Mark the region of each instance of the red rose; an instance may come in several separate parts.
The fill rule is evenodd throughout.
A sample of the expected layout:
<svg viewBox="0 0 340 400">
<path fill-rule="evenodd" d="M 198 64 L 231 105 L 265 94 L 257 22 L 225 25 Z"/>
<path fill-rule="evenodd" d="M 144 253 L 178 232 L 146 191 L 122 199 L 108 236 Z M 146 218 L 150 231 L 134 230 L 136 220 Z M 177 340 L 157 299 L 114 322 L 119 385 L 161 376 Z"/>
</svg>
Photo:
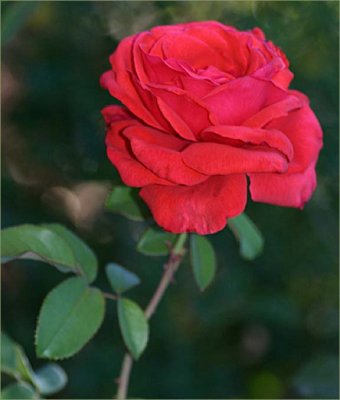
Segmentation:
<svg viewBox="0 0 340 400">
<path fill-rule="evenodd" d="M 109 106 L 102 110 L 107 126 L 106 144 L 108 157 L 118 170 L 125 184 L 141 188 L 140 195 L 148 205 L 157 223 L 167 230 L 177 233 L 191 231 L 201 234 L 214 233 L 224 228 L 228 219 L 243 212 L 247 198 L 247 175 L 250 181 L 250 193 L 253 200 L 278 205 L 302 208 L 309 199 L 316 186 L 315 166 L 322 143 L 322 130 L 303 93 L 288 89 L 293 76 L 284 53 L 272 43 L 266 40 L 260 28 L 242 32 L 214 21 L 209 21 L 157 27 L 124 39 L 110 58 L 112 68 L 101 76 L 101 85 L 127 107 Z"/>
</svg>

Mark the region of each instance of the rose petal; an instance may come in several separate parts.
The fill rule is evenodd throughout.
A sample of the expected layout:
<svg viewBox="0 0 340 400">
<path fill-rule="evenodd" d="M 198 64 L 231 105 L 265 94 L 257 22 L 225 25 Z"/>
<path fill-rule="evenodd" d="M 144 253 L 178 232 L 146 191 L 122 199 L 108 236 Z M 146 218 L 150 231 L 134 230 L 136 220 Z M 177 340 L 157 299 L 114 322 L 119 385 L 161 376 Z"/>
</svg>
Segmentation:
<svg viewBox="0 0 340 400">
<path fill-rule="evenodd" d="M 193 132 L 184 120 L 165 102 L 162 98 L 158 97 L 157 102 L 161 111 L 163 115 L 173 128 L 182 138 L 187 139 L 193 141 L 197 140 Z"/>
<path fill-rule="evenodd" d="M 265 40 L 266 38 L 264 33 L 262 29 L 258 27 L 256 27 L 251 30 L 251 32 L 260 40 Z"/>
<path fill-rule="evenodd" d="M 283 59 L 276 54 L 274 54 L 271 61 L 263 62 L 262 65 L 258 70 L 254 69 L 255 72 L 249 71 L 249 73 L 254 77 L 261 79 L 269 80 L 273 83 L 278 87 L 285 90 L 287 89 L 294 76 L 292 72 L 288 68 L 286 64 Z"/>
<path fill-rule="evenodd" d="M 185 61 L 190 65 L 196 69 L 200 69 L 212 65 L 222 70 L 225 64 L 225 60 L 222 55 L 217 50 L 200 39 L 182 31 L 183 32 L 170 32 L 159 40 L 161 40 L 164 58 L 171 58 Z"/>
<path fill-rule="evenodd" d="M 195 96 L 199 98 L 206 95 L 219 84 L 221 77 L 221 73 L 219 74 L 215 71 L 215 76 L 211 73 L 203 74 L 195 70 L 189 65 L 181 60 L 169 59 L 165 60 L 153 55 L 148 54 L 142 49 L 140 49 L 141 57 L 143 60 L 144 75 L 140 74 L 140 78 L 145 82 L 150 82 L 177 86 L 191 93 Z M 222 74 L 222 77 L 227 78 L 226 74 Z"/>
<path fill-rule="evenodd" d="M 124 120 L 131 120 L 134 118 L 133 117 L 126 108 L 116 105 L 111 105 L 104 107 L 101 111 L 101 112 L 107 125 L 109 125 L 116 122 Z"/>
<path fill-rule="evenodd" d="M 294 152 L 292 144 L 286 135 L 277 130 L 254 129 L 242 126 L 214 126 L 206 129 L 201 135 L 202 139 L 207 141 L 214 142 L 218 140 L 215 139 L 222 139 L 222 141 L 217 141 L 222 144 L 224 139 L 228 139 L 237 140 L 244 144 L 249 143 L 256 145 L 262 145 L 264 144 L 283 153 L 289 160 L 292 160 Z M 229 144 L 227 140 L 226 144 Z"/>
<path fill-rule="evenodd" d="M 137 91 L 134 83 L 131 78 L 130 72 L 134 70 L 133 59 L 133 45 L 135 40 L 137 40 L 140 34 L 127 37 L 120 42 L 114 53 L 110 56 L 111 70 L 106 72 L 101 76 L 100 81 L 101 85 L 110 92 L 111 95 L 119 100 L 134 114 L 148 124 L 157 128 L 161 128 L 161 124 L 156 119 L 150 111 L 145 106 L 143 99 Z"/>
<path fill-rule="evenodd" d="M 288 89 L 289 86 L 294 77 L 294 74 L 287 68 L 277 72 L 272 79 L 271 79 L 274 84 L 280 88 L 284 89 Z"/>
<path fill-rule="evenodd" d="M 289 112 L 302 107 L 303 103 L 298 97 L 292 95 L 288 95 L 285 99 L 276 103 L 270 105 L 262 109 L 254 115 L 253 115 L 244 122 L 243 125 L 255 128 L 262 128 L 271 121 L 280 117 L 287 116 Z"/>
<path fill-rule="evenodd" d="M 189 186 L 198 184 L 208 179 L 208 176 L 201 174 L 187 166 L 183 161 L 180 152 L 163 147 L 149 144 L 139 139 L 132 139 L 131 142 L 132 150 L 137 158 L 139 160 L 149 169 L 153 171 L 158 176 L 166 179 L 178 184 L 189 185 Z"/>
<path fill-rule="evenodd" d="M 136 91 L 142 100 L 145 107 L 151 112 L 153 116 L 157 121 L 159 125 L 159 129 L 166 130 L 164 131 L 172 132 L 173 130 L 170 123 L 167 120 L 162 113 L 157 102 L 157 98 L 152 92 L 147 85 L 142 84 L 131 72 L 131 81 L 134 84 Z"/>
<path fill-rule="evenodd" d="M 216 122 L 211 112 L 200 100 L 195 98 L 189 93 L 179 88 L 170 86 L 154 84 L 149 84 L 148 86 L 153 93 L 164 101 L 174 113 L 176 113 L 186 124 L 195 135 L 212 124 Z M 170 119 L 170 114 L 167 115 Z"/>
<path fill-rule="evenodd" d="M 111 162 L 116 168 L 120 175 L 122 180 L 127 186 L 140 187 L 151 184 L 156 184 L 171 185 L 172 183 L 155 175 L 152 171 L 148 169 L 142 164 L 136 160 L 131 150 L 127 139 L 122 136 L 123 130 L 137 122 L 134 120 L 125 120 L 111 124 L 107 132 L 106 138 L 107 154 Z"/>
<path fill-rule="evenodd" d="M 272 204 L 274 205 L 290 207 L 302 208 L 312 195 L 316 187 L 316 180 L 315 165 L 313 162 L 305 171 L 300 173 L 272 174 L 250 174 L 250 190 L 251 196 L 254 201 Z"/>
<path fill-rule="evenodd" d="M 149 207 L 157 223 L 166 230 L 176 233 L 187 232 L 195 232 L 202 235 L 214 233 L 224 228 L 229 217 L 233 217 L 241 213 L 244 209 L 246 204 L 247 190 L 246 179 L 245 175 L 230 175 L 228 176 L 220 176 L 210 177 L 207 181 L 195 186 L 171 186 L 152 185 L 144 187 L 140 192 L 140 195 Z"/>
<path fill-rule="evenodd" d="M 302 207 L 308 201 L 316 187 L 316 180 L 315 167 L 319 152 L 322 146 L 322 132 L 319 124 L 314 114 L 306 102 L 301 109 L 290 112 L 288 116 L 277 119 L 268 124 L 268 127 L 282 130 L 288 136 L 292 143 L 294 148 L 294 157 L 286 173 L 282 175 L 270 174 L 250 174 L 250 190 L 253 200 L 277 205 L 295 207 Z"/>
<path fill-rule="evenodd" d="M 102 75 L 100 79 L 100 83 L 102 87 L 108 90 L 111 95 L 119 100 L 135 115 L 141 119 L 146 123 L 154 127 L 159 128 L 163 127 L 160 124 L 144 106 L 143 101 L 138 94 L 129 74 L 124 70 L 124 74 L 121 74 L 119 82 L 117 77 L 115 73 L 111 70 L 106 72 Z"/>
<path fill-rule="evenodd" d="M 139 139 L 151 144 L 157 145 L 168 148 L 173 150 L 180 151 L 184 149 L 189 143 L 189 142 L 173 135 L 157 130 L 141 124 L 135 125 L 131 124 L 128 128 L 124 130 L 123 135 L 130 140 L 134 138 Z"/>
<path fill-rule="evenodd" d="M 213 91 L 209 95 L 203 98 L 202 100 L 218 119 L 217 125 L 240 125 L 245 121 L 265 107 L 271 104 L 278 102 L 286 97 L 286 93 L 268 81 L 258 79 L 248 76 L 228 82 Z"/>
<path fill-rule="evenodd" d="M 124 130 L 123 135 L 129 139 L 133 153 L 139 161 L 158 176 L 179 184 L 194 185 L 208 179 L 208 176 L 201 174 L 187 166 L 183 161 L 180 153 L 189 143 L 189 142 L 168 134 L 143 126 L 131 126 Z"/>
<path fill-rule="evenodd" d="M 322 146 L 322 131 L 319 123 L 315 115 L 307 103 L 304 103 L 303 107 L 297 110 L 291 112 L 285 117 L 275 119 L 266 126 L 267 129 L 276 129 L 286 134 L 293 145 L 294 149 L 294 156 L 293 160 L 290 164 L 288 171 L 290 173 L 305 171 L 308 166 L 317 159 L 320 150 Z"/>
<path fill-rule="evenodd" d="M 285 172 L 288 166 L 286 158 L 278 152 L 267 150 L 255 146 L 243 147 L 236 147 L 223 144 L 205 142 L 207 143 L 193 143 L 182 152 L 183 161 L 190 167 L 204 174 L 211 175 L 231 174 L 236 173 L 265 172 Z"/>
<path fill-rule="evenodd" d="M 219 54 L 219 58 L 217 59 L 207 57 L 205 60 L 206 66 L 211 65 L 236 77 L 244 75 L 249 59 L 249 53 L 246 44 L 250 34 L 247 32 L 238 32 L 235 29 L 220 23 L 214 23 L 213 21 L 209 21 L 203 24 L 197 24 L 187 27 L 187 33 L 195 37 L 213 49 Z M 218 62 L 221 57 L 222 61 Z"/>
</svg>

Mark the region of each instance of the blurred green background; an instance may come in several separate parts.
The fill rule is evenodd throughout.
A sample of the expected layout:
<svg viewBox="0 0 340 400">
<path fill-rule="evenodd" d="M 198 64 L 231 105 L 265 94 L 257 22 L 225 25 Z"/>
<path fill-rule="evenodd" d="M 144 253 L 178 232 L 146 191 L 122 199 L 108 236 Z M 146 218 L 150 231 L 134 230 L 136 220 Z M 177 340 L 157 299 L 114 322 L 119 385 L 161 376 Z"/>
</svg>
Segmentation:
<svg viewBox="0 0 340 400">
<path fill-rule="evenodd" d="M 60 222 L 77 232 L 96 252 L 102 266 L 97 284 L 108 290 L 102 267 L 109 261 L 117 261 L 139 274 L 143 283 L 130 294 L 142 307 L 146 304 L 160 276 L 165 259 L 145 257 L 135 251 L 136 242 L 146 226 L 103 211 L 103 202 L 110 187 L 121 180 L 106 158 L 104 144 L 104 126 L 100 113 L 101 107 L 115 102 L 98 84 L 99 75 L 109 67 L 108 58 L 121 38 L 154 25 L 212 19 L 244 29 L 261 26 L 268 38 L 285 50 L 295 75 L 293 87 L 307 94 L 324 130 L 324 145 L 318 165 L 318 188 L 309 204 L 301 211 L 248 202 L 247 212 L 264 233 L 266 243 L 263 255 L 254 262 L 242 261 L 238 254 L 238 244 L 228 229 L 211 236 L 218 258 L 218 271 L 216 281 L 202 295 L 196 288 L 187 258 L 151 324 L 150 344 L 132 372 L 130 397 L 154 398 L 338 398 L 338 116 L 338 1 L 296 1 L 208 1 L 70 2 L 28 2 L 14 14 L 15 2 L 2 2 L 2 227 L 25 223 Z M 47 265 L 14 260 L 2 269 L 2 328 L 26 349 L 35 368 L 43 363 L 34 354 L 34 329 L 38 312 L 44 295 L 65 277 Z M 108 304 L 105 323 L 94 339 L 77 356 L 61 362 L 71 380 L 57 398 L 111 398 L 114 392 L 124 349 L 118 329 L 114 303 Z"/>
</svg>

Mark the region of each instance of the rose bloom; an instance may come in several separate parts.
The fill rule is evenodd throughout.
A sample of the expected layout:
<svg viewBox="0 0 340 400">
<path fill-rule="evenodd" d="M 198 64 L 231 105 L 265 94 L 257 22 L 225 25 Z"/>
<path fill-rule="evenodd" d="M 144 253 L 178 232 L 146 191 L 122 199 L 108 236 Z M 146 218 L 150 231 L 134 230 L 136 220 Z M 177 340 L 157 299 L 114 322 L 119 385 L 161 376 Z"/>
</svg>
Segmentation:
<svg viewBox="0 0 340 400">
<path fill-rule="evenodd" d="M 200 234 L 211 234 L 224 228 L 228 219 L 242 213 L 246 206 L 248 177 L 251 198 L 255 201 L 277 205 L 302 208 L 310 198 L 316 186 L 315 166 L 322 143 L 322 131 L 305 95 L 288 87 L 293 77 L 287 58 L 279 48 L 265 38 L 264 33 L 258 28 L 248 31 L 241 31 L 214 21 L 206 21 L 158 27 L 124 38 L 110 58 L 111 68 L 101 76 L 101 85 L 126 107 L 111 105 L 102 110 L 107 126 L 106 144 L 108 156 L 126 185 L 141 188 L 140 195 L 150 209 L 157 223 L 166 230 L 173 232 L 196 232 Z"/>
</svg>

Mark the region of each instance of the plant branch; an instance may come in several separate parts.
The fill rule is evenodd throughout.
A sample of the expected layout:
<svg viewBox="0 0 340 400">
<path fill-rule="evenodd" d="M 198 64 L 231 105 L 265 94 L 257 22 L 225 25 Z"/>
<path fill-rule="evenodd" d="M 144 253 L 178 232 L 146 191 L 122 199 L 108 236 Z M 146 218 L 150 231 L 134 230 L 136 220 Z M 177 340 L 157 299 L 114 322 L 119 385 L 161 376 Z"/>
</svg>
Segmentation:
<svg viewBox="0 0 340 400">
<path fill-rule="evenodd" d="M 108 299 L 115 301 L 118 299 L 118 296 L 114 294 L 106 292 L 102 292 L 103 296 Z"/>
<path fill-rule="evenodd" d="M 171 251 L 169 259 L 165 265 L 163 274 L 158 286 L 144 312 L 147 319 L 149 320 L 156 310 L 169 284 L 173 281 L 173 277 L 181 262 L 185 253 L 184 245 L 187 238 L 186 232 L 179 235 L 175 244 Z M 124 400 L 126 399 L 131 371 L 133 364 L 133 359 L 129 352 L 127 352 L 124 357 L 121 370 L 120 376 L 118 380 L 118 389 L 116 399 L 120 400 Z"/>
</svg>

